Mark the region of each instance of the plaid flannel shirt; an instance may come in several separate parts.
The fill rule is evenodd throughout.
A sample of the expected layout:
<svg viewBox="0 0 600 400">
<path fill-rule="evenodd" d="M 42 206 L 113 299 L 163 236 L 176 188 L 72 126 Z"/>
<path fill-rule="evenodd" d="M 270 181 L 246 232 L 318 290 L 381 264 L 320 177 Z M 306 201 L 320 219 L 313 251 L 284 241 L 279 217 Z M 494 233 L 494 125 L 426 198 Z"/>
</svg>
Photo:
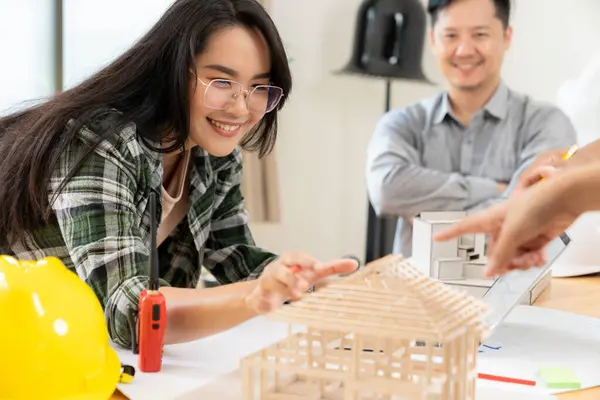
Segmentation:
<svg viewBox="0 0 600 400">
<path fill-rule="evenodd" d="M 128 316 L 130 308 L 136 311 L 140 292 L 147 287 L 149 266 L 150 221 L 149 194 L 155 191 L 157 199 L 161 199 L 162 169 L 162 155 L 149 149 L 139 138 L 134 124 L 129 124 L 110 138 L 102 141 L 60 193 L 53 204 L 52 224 L 28 234 L 28 240 L 9 249 L 1 249 L 4 254 L 10 254 L 20 259 L 38 259 L 48 256 L 57 257 L 91 287 L 103 306 L 110 337 L 117 344 L 124 347 L 132 347 L 132 336 Z M 249 230 L 240 187 L 242 168 L 242 159 L 239 150 L 226 157 L 212 157 L 196 146 L 193 151 L 190 173 L 189 210 L 187 216 L 158 248 L 160 285 L 187 288 L 196 288 L 203 265 L 222 284 L 256 278 L 275 255 L 256 246 Z M 53 198 L 58 187 L 84 152 L 98 136 L 94 133 L 103 121 L 88 122 L 79 132 L 76 138 L 61 156 L 50 182 L 49 197 Z M 161 205 L 157 204 L 158 222 L 162 211 Z"/>
</svg>

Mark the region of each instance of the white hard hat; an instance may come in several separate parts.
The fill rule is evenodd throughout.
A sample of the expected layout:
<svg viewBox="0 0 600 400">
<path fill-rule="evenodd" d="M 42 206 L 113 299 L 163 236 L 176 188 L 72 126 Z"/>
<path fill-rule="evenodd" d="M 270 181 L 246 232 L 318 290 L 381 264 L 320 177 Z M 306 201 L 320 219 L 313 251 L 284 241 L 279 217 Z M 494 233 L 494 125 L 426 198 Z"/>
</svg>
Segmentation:
<svg viewBox="0 0 600 400">
<path fill-rule="evenodd" d="M 600 212 L 591 212 L 581 215 L 567 231 L 571 241 L 565 250 L 557 259 L 552 267 L 552 273 L 554 277 L 565 277 L 592 274 L 600 272 Z"/>
<path fill-rule="evenodd" d="M 579 145 L 584 146 L 600 138 L 600 54 L 588 64 L 579 77 L 569 80 L 559 89 L 557 99 L 558 106 L 569 116 L 577 131 Z M 591 212 L 581 215 L 567 231 L 572 241 L 553 265 L 553 276 L 561 277 L 591 274 L 600 272 L 600 212 Z"/>
</svg>

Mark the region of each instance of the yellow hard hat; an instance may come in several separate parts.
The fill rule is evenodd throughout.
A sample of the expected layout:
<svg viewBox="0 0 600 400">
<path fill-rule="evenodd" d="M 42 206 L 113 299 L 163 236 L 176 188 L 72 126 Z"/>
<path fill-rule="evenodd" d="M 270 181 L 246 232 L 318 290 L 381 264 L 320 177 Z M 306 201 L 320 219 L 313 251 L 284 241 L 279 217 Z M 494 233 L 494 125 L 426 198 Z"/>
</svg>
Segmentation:
<svg viewBox="0 0 600 400">
<path fill-rule="evenodd" d="M 108 400 L 115 390 L 121 374 L 121 366 L 116 353 L 109 345 L 108 333 L 101 305 L 91 288 L 75 274 L 69 270 L 56 258 L 45 258 L 39 261 L 20 261 L 8 256 L 0 256 L 0 400 L 38 399 L 53 400 Z"/>
</svg>

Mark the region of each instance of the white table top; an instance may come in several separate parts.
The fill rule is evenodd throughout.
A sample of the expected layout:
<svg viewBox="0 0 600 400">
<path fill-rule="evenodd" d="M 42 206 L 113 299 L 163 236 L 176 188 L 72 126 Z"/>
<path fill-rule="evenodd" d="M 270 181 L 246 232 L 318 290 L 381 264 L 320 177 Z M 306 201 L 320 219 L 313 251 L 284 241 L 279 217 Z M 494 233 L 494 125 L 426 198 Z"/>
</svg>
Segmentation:
<svg viewBox="0 0 600 400">
<path fill-rule="evenodd" d="M 164 347 L 162 372 L 146 374 L 136 370 L 136 375 L 132 383 L 119 385 L 119 390 L 128 397 L 133 400 L 141 399 L 145 400 L 158 399 L 162 400 L 183 398 L 181 396 L 221 377 L 235 371 L 239 368 L 239 360 L 245 356 L 283 338 L 288 334 L 287 325 L 272 321 L 262 317 L 257 317 L 229 331 L 194 342 Z M 137 356 L 128 351 L 117 349 L 120 361 L 137 367 Z"/>
<path fill-rule="evenodd" d="M 188 399 L 219 400 L 227 399 L 234 400 L 243 398 L 239 376 L 239 359 L 285 337 L 288 331 L 287 325 L 260 317 L 249 321 L 229 331 L 195 342 L 164 347 L 163 366 L 161 373 L 147 374 L 137 371 L 133 383 L 119 385 L 120 391 L 132 400 L 166 400 L 171 399 L 184 400 Z M 548 399 L 555 398 L 519 385 L 510 385 L 478 380 L 477 399 L 492 400 L 511 398 L 516 400 L 521 399 L 525 400 Z M 121 362 L 136 366 L 138 358 L 129 351 L 117 350 Z"/>
</svg>

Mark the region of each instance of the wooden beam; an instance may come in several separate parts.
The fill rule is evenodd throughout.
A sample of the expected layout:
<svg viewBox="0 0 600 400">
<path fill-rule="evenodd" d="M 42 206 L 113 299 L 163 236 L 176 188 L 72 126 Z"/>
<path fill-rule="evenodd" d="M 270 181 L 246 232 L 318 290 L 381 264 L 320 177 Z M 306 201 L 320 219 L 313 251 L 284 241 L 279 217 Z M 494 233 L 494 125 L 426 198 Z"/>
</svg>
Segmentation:
<svg viewBox="0 0 600 400">
<path fill-rule="evenodd" d="M 340 290 L 338 293 L 322 292 L 319 291 L 311 295 L 306 295 L 300 302 L 323 302 L 334 303 L 346 305 L 353 307 L 372 309 L 389 310 L 398 309 L 405 313 L 420 315 L 425 315 L 424 310 L 419 305 L 419 301 L 415 299 L 402 298 L 398 296 L 394 296 L 390 295 L 385 298 L 378 296 L 371 296 L 367 293 L 348 293 Z M 293 302 L 289 305 L 294 305 L 299 302 Z"/>
<path fill-rule="evenodd" d="M 403 314 L 396 310 L 392 311 L 384 311 L 375 309 L 371 310 L 364 308 L 340 305 L 336 303 L 299 302 L 291 305 L 288 309 L 296 310 L 301 314 L 307 312 L 314 312 L 326 314 L 332 313 L 333 314 L 351 318 L 358 318 L 362 320 L 375 319 L 373 320 L 392 319 L 394 325 L 401 323 L 421 324 L 433 328 L 432 319 L 426 315 Z"/>
<path fill-rule="evenodd" d="M 440 341 L 441 339 L 436 333 L 430 330 L 419 329 L 412 326 L 399 325 L 395 326 L 388 324 L 371 321 L 365 321 L 331 315 L 323 316 L 322 314 L 310 313 L 301 314 L 287 311 L 289 310 L 281 308 L 278 312 L 271 315 L 272 319 L 286 322 L 293 321 L 297 324 L 305 325 L 313 328 L 332 332 L 338 330 L 350 331 L 374 337 L 394 337 L 398 339 L 411 339 Z"/>
</svg>

